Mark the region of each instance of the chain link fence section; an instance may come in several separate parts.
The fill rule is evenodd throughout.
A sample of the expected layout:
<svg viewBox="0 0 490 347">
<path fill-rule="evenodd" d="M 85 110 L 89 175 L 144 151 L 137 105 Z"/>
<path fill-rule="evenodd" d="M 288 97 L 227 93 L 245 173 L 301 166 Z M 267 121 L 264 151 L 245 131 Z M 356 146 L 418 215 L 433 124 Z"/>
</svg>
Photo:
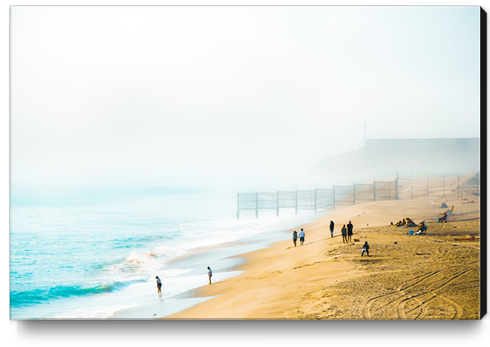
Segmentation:
<svg viewBox="0 0 490 347">
<path fill-rule="evenodd" d="M 276 210 L 276 215 L 279 216 L 280 209 L 289 208 L 294 208 L 296 214 L 302 210 L 312 210 L 315 212 L 322 210 L 335 209 L 336 206 L 346 206 L 355 205 L 356 201 L 370 201 L 378 199 L 395 199 L 395 181 L 378 181 L 373 184 L 358 184 L 338 186 L 333 186 L 333 189 L 323 189 L 269 192 L 243 193 L 237 193 L 237 218 L 240 218 L 240 211 L 254 210 L 256 218 L 258 218 L 259 210 Z"/>
<path fill-rule="evenodd" d="M 481 188 L 480 173 L 478 173 L 468 179 L 464 180 L 462 184 L 458 187 L 459 189 L 459 194 L 462 199 L 468 198 L 469 199 L 472 195 L 476 196 L 480 196 L 481 192 Z"/>
<path fill-rule="evenodd" d="M 410 199 L 428 198 L 436 196 L 444 198 L 448 192 L 458 192 L 458 198 L 467 194 L 477 195 L 480 193 L 479 174 L 459 174 L 449 173 L 433 174 L 414 172 L 412 173 L 398 173 L 399 199 L 405 200 Z"/>
<path fill-rule="evenodd" d="M 374 199 L 375 201 L 380 200 L 392 200 L 396 199 L 397 188 L 396 187 L 396 181 L 375 181 L 374 184 Z"/>
<path fill-rule="evenodd" d="M 334 190 L 332 189 L 316 189 L 316 210 L 315 212 L 319 210 L 325 210 L 332 209 L 334 206 Z"/>
<path fill-rule="evenodd" d="M 240 216 L 240 211 L 243 210 L 252 210 L 257 211 L 257 197 L 257 193 L 237 193 L 237 217 L 239 220 Z M 257 216 L 257 212 L 256 213 L 256 218 Z"/>
<path fill-rule="evenodd" d="M 355 184 L 354 187 L 355 187 L 354 192 L 354 199 L 355 203 L 361 202 L 372 201 L 374 200 L 374 184 Z"/>
<path fill-rule="evenodd" d="M 315 191 L 313 190 L 298 190 L 296 191 L 297 197 L 297 205 L 296 209 L 299 210 L 306 210 L 315 209 Z"/>
<path fill-rule="evenodd" d="M 257 199 L 258 199 L 257 203 L 258 209 L 273 209 L 277 210 L 278 205 L 277 200 L 277 196 L 278 196 L 276 192 L 272 193 L 268 193 L 262 192 L 261 193 L 257 193 Z"/>
<path fill-rule="evenodd" d="M 397 172 L 395 181 L 375 181 L 371 184 L 359 184 L 336 186 L 331 189 L 323 189 L 246 193 L 237 193 L 237 218 L 240 218 L 240 211 L 247 210 L 255 210 L 255 215 L 258 219 L 259 210 L 276 210 L 276 215 L 279 215 L 280 209 L 289 208 L 294 208 L 296 214 L 301 210 L 313 210 L 315 211 L 333 209 L 337 206 L 349 206 L 361 202 L 381 200 L 403 200 L 436 197 L 445 197 L 447 192 L 458 192 L 458 198 L 468 199 L 472 196 L 479 196 L 481 190 L 480 173 L 472 174 L 432 174 L 416 172 Z"/>
<path fill-rule="evenodd" d="M 305 190 L 287 191 L 267 192 L 245 193 L 237 193 L 237 218 L 240 218 L 240 211 L 247 210 L 255 210 L 255 214 L 257 218 L 259 210 L 276 210 L 276 215 L 279 215 L 280 209 L 289 208 L 294 208 L 297 215 L 298 210 L 313 210 L 316 212 L 320 209 L 326 209 L 334 207 L 333 198 L 333 189 L 316 189 L 314 190 Z"/>
<path fill-rule="evenodd" d="M 279 208 L 296 208 L 296 192 L 294 191 L 278 191 L 278 204 Z"/>
<path fill-rule="evenodd" d="M 348 206 L 353 205 L 355 204 L 354 197 L 354 185 L 350 186 L 334 186 L 335 193 L 334 194 L 335 198 L 334 205 L 337 206 Z"/>
</svg>

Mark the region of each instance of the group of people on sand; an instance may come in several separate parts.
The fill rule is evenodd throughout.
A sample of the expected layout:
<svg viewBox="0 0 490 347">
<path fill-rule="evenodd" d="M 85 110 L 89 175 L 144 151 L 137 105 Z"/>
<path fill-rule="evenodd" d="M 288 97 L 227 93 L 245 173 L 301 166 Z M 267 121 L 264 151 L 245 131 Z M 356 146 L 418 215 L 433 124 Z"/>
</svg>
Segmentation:
<svg viewBox="0 0 490 347">
<path fill-rule="evenodd" d="M 414 227 L 418 225 L 413 221 L 413 220 L 408 217 L 405 220 L 405 218 L 402 220 L 400 220 L 396 223 L 394 225 L 392 221 L 390 225 L 394 227 Z"/>
<path fill-rule="evenodd" d="M 351 242 L 353 234 L 353 225 L 351 221 L 346 225 L 344 224 L 341 230 L 342 240 L 343 243 L 347 243 Z M 363 243 L 361 257 L 365 252 L 369 257 L 369 246 L 367 240 L 364 245 Z M 333 232 L 334 234 L 335 223 L 332 221 L 330 221 L 329 228 L 332 239 L 334 237 Z M 303 245 L 305 238 L 305 233 L 302 227 L 299 236 L 301 245 Z M 295 248 L 297 245 L 298 234 L 297 231 L 293 231 L 293 235 L 292 238 Z"/>
<path fill-rule="evenodd" d="M 157 277 L 156 275 L 156 279 L 157 289 L 158 294 L 161 294 L 161 290 L 162 284 L 161 280 L 158 275 Z M 210 267 L 208 266 L 207 268 L 208 272 L 208 276 L 209 284 L 212 284 L 211 279 L 212 275 L 212 271 Z"/>
<path fill-rule="evenodd" d="M 342 240 L 343 243 L 347 243 L 351 242 L 353 234 L 353 225 L 351 221 L 346 225 L 344 224 L 341 230 Z M 365 252 L 369 257 L 369 250 L 370 246 L 366 240 L 362 247 L 361 257 L 362 256 L 364 255 Z M 331 234 L 333 238 L 333 221 L 331 221 L 330 226 Z"/>
<path fill-rule="evenodd" d="M 341 230 L 342 240 L 343 243 L 347 243 L 351 242 L 351 240 L 353 233 L 353 226 L 351 222 L 350 220 L 348 224 L 347 223 L 347 229 L 345 224 L 344 224 Z"/>
<path fill-rule="evenodd" d="M 299 234 L 300 244 L 301 245 L 303 245 L 305 240 L 305 233 L 302 227 L 301 230 Z M 298 234 L 297 231 L 293 231 L 293 237 L 292 237 L 295 248 L 297 245 Z"/>
<path fill-rule="evenodd" d="M 417 225 L 413 220 L 408 217 L 405 219 L 401 220 L 394 224 L 391 221 L 390 226 L 395 227 L 417 227 L 417 230 L 416 235 L 419 235 L 423 233 L 427 230 L 427 225 L 425 224 L 425 220 L 423 221 Z"/>
<path fill-rule="evenodd" d="M 353 226 L 350 220 L 346 227 L 345 223 L 341 230 L 341 232 L 343 243 L 346 243 L 351 242 L 352 237 L 353 233 Z M 305 233 L 302 227 L 299 236 L 297 232 L 298 231 L 293 231 L 292 238 L 294 246 L 295 248 L 297 245 L 297 243 L 298 235 L 300 240 L 300 245 L 303 245 L 305 240 Z M 330 221 L 330 225 L 329 226 L 331 237 L 335 237 L 333 236 L 335 224 L 333 221 Z"/>
<path fill-rule="evenodd" d="M 345 223 L 341 230 L 342 239 L 343 243 L 351 242 L 351 240 L 353 233 L 353 226 L 351 222 L 350 220 L 346 227 Z M 335 223 L 332 221 L 330 221 L 329 228 L 332 239 L 335 236 L 333 235 L 334 231 Z"/>
</svg>

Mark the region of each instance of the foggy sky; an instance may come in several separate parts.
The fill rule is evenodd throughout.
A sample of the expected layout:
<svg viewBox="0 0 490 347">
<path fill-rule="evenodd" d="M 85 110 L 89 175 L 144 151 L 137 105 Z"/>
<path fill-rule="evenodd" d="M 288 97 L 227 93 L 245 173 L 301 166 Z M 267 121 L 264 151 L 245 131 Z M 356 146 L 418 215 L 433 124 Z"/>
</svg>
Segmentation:
<svg viewBox="0 0 490 347">
<path fill-rule="evenodd" d="M 368 138 L 457 138 L 480 137 L 479 107 L 479 7 L 53 7 L 13 7 L 11 13 L 11 168 L 13 184 L 95 184 L 213 186 L 244 187 L 277 186 L 301 180 L 304 171 L 327 156 L 356 150 L 363 146 L 365 122 Z"/>
</svg>

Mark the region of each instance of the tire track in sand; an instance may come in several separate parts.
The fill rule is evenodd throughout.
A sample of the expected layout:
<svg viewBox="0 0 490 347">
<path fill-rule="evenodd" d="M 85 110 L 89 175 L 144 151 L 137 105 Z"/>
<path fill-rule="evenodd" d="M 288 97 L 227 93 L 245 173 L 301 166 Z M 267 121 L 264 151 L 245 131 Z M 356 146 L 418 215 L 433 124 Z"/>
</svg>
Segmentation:
<svg viewBox="0 0 490 347">
<path fill-rule="evenodd" d="M 430 290 L 422 292 L 423 293 L 408 296 L 405 292 L 405 290 L 412 288 L 421 283 L 432 278 L 442 270 L 431 272 L 415 277 L 414 279 L 421 278 L 414 283 L 412 283 L 406 287 L 390 293 L 385 294 L 369 299 L 363 307 L 363 315 L 364 319 L 371 319 L 370 307 L 373 303 L 378 300 L 395 294 L 402 295 L 375 310 L 378 311 L 394 303 L 398 302 L 396 309 L 399 319 L 404 320 L 406 319 L 405 305 L 410 300 L 416 300 L 420 304 L 408 312 L 411 312 L 420 307 L 421 311 L 414 319 L 421 319 L 427 314 L 427 304 L 435 298 L 440 298 L 447 301 L 454 308 L 455 314 L 452 319 L 458 319 L 463 315 L 464 311 L 458 304 L 451 300 L 434 293 L 445 287 L 450 283 L 466 273 L 476 269 L 468 269 L 451 276 L 452 275 L 447 276 L 440 280 L 433 282 L 434 283 L 444 281 L 443 283 Z M 435 294 L 429 299 L 421 302 L 417 297 L 423 296 L 431 293 Z"/>
<path fill-rule="evenodd" d="M 454 308 L 455 314 L 452 319 L 455 319 L 462 316 L 463 312 L 462 308 L 458 304 L 453 301 L 446 298 L 435 293 L 434 292 L 438 291 L 445 287 L 451 282 L 469 272 L 475 269 L 469 269 L 461 272 L 453 276 L 443 283 L 435 288 L 425 292 L 405 298 L 400 301 L 397 306 L 397 311 L 399 318 L 405 320 L 406 318 L 405 312 L 404 308 L 406 303 L 410 300 L 414 299 L 417 297 L 426 295 L 431 293 L 434 295 L 429 299 L 422 302 L 421 305 L 427 307 L 427 303 L 428 303 L 436 298 L 440 298 L 449 302 L 449 304 Z M 448 279 L 449 275 L 441 280 Z M 419 314 L 418 318 L 420 319 L 423 318 Z"/>
<path fill-rule="evenodd" d="M 414 283 L 412 283 L 406 287 L 398 289 L 394 292 L 389 293 L 385 294 L 369 299 L 366 303 L 363 308 L 363 315 L 364 319 L 371 319 L 370 310 L 371 305 L 377 300 L 389 296 L 399 294 L 405 295 L 404 291 L 426 280 L 440 272 L 439 270 L 417 276 L 412 279 L 420 279 Z M 379 308 L 378 307 L 377 311 L 385 307 L 398 300 L 398 298 Z"/>
</svg>

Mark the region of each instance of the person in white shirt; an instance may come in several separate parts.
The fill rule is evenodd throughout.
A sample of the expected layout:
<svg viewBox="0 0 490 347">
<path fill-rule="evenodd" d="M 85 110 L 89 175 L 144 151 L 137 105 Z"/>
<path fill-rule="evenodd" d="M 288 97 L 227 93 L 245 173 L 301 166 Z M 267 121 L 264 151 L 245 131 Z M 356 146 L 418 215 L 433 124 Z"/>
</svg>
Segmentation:
<svg viewBox="0 0 490 347">
<path fill-rule="evenodd" d="M 305 233 L 302 227 L 301 230 L 299 234 L 300 239 L 300 243 L 302 246 L 305 240 Z"/>
<path fill-rule="evenodd" d="M 207 267 L 208 271 L 209 284 L 213 284 L 211 282 L 212 272 L 211 268 L 209 266 Z"/>
</svg>

